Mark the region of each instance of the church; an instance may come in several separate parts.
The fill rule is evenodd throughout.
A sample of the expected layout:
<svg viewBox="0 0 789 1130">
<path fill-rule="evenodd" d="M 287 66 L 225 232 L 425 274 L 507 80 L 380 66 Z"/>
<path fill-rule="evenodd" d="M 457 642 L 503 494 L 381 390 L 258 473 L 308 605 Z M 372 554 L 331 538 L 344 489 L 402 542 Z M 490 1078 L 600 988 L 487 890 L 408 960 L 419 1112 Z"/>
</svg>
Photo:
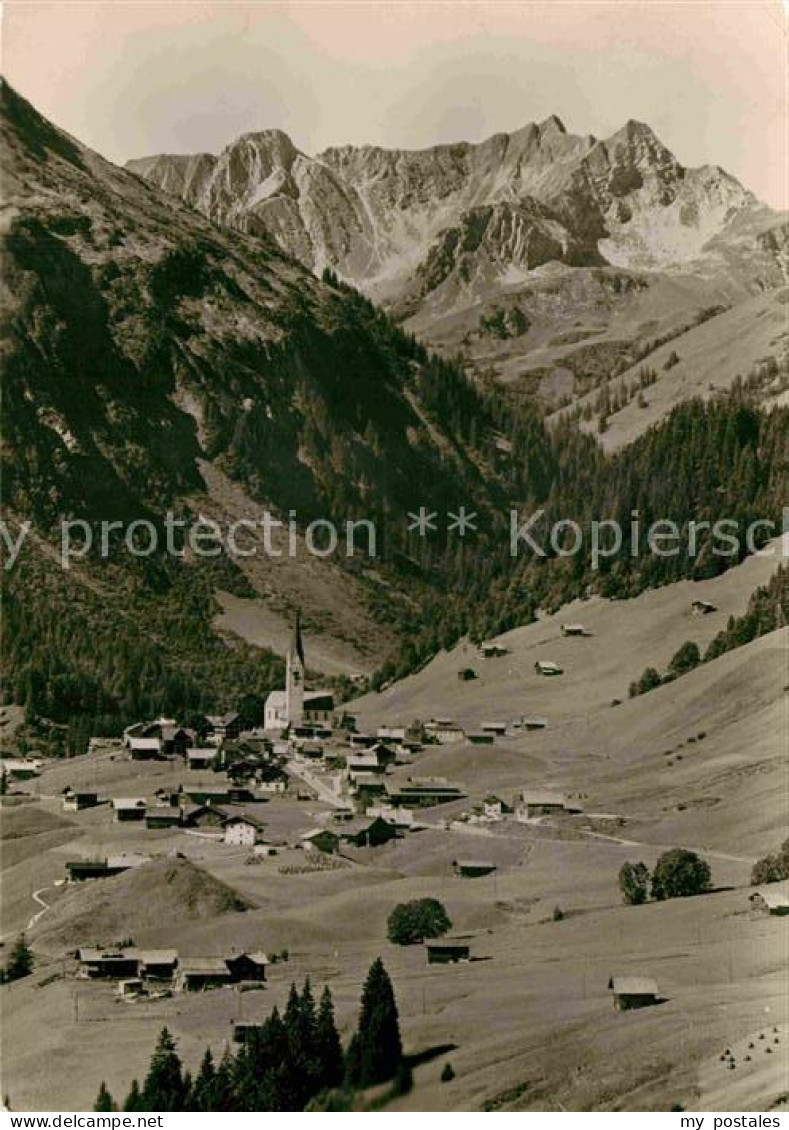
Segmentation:
<svg viewBox="0 0 789 1130">
<path fill-rule="evenodd" d="M 286 684 L 284 690 L 272 691 L 265 700 L 264 725 L 266 730 L 282 731 L 290 726 L 321 724 L 332 724 L 334 709 L 333 693 L 327 691 L 306 691 L 304 686 L 306 669 L 305 654 L 300 625 L 300 615 L 297 613 L 290 645 L 286 661 Z"/>
</svg>

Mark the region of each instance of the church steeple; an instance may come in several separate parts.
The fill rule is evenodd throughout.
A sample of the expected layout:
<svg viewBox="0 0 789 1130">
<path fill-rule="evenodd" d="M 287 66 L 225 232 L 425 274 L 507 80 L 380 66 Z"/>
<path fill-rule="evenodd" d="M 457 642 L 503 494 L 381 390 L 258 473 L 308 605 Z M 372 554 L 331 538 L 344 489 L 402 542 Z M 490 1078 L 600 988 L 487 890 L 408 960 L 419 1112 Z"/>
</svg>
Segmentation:
<svg viewBox="0 0 789 1130">
<path fill-rule="evenodd" d="M 285 701 L 286 719 L 288 725 L 298 724 L 303 720 L 304 703 L 305 656 L 300 626 L 300 612 L 297 610 L 290 647 L 287 655 L 286 674 Z"/>
</svg>

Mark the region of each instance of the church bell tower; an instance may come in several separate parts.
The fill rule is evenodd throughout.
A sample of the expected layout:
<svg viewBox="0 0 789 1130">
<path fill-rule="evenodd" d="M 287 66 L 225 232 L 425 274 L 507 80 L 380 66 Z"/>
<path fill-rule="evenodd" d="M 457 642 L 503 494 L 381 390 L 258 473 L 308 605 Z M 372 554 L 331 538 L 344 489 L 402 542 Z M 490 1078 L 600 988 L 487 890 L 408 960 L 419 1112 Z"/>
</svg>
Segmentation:
<svg viewBox="0 0 789 1130">
<path fill-rule="evenodd" d="M 286 674 L 286 685 L 285 689 L 286 697 L 285 708 L 287 725 L 297 725 L 302 722 L 304 710 L 304 692 L 305 664 L 304 651 L 300 627 L 300 613 L 297 612 L 290 646 L 287 657 Z"/>
</svg>

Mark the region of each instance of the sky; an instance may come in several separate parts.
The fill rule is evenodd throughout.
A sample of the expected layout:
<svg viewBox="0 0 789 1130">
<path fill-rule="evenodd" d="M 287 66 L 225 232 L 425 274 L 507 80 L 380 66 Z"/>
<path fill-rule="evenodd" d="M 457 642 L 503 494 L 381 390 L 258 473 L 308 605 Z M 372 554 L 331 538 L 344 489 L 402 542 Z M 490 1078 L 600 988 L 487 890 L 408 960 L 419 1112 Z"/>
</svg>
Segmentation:
<svg viewBox="0 0 789 1130">
<path fill-rule="evenodd" d="M 457 140 L 475 141 L 557 114 L 570 132 L 607 137 L 631 118 L 647 122 L 684 165 L 720 164 L 773 207 L 787 207 L 787 10 L 779 0 L 636 0 L 514 2 L 315 0 L 286 3 L 112 0 L 4 0 L 1 67 L 7 79 L 45 115 L 115 162 L 156 152 L 218 152 L 241 133 L 275 127 L 287 132 L 299 148 L 313 155 L 329 145 L 368 143 L 396 148 L 417 148 Z"/>
</svg>

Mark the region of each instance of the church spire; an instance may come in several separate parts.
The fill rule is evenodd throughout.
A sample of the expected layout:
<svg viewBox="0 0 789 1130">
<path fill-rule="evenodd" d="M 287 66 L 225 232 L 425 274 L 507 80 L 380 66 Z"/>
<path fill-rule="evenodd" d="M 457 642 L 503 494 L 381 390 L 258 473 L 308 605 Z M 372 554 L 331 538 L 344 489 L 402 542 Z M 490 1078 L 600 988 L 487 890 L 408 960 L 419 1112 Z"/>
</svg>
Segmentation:
<svg viewBox="0 0 789 1130">
<path fill-rule="evenodd" d="M 297 609 L 291 641 L 290 650 L 290 655 L 298 658 L 303 666 L 305 664 L 304 649 L 301 633 L 300 620 L 300 609 Z"/>
</svg>

